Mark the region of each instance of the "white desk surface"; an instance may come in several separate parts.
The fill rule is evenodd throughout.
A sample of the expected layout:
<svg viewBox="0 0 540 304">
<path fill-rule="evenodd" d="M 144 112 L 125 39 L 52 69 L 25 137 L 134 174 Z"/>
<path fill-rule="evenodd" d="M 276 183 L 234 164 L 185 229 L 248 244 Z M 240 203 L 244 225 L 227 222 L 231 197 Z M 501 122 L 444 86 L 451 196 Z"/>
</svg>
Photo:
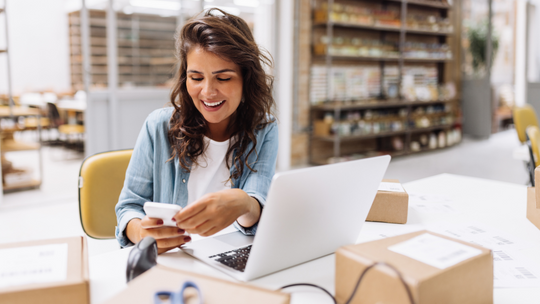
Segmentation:
<svg viewBox="0 0 540 304">
<path fill-rule="evenodd" d="M 418 230 L 423 226 L 440 222 L 480 222 L 520 237 L 531 245 L 522 251 L 523 255 L 540 264 L 540 231 L 526 219 L 526 186 L 448 174 L 444 174 L 404 184 L 405 189 L 411 193 L 443 195 L 453 201 L 453 206 L 461 210 L 461 214 L 452 215 L 444 214 L 427 216 L 409 207 L 408 223 L 404 225 L 366 222 L 362 230 L 359 241 L 373 240 L 373 235 L 380 233 L 406 233 Z M 125 267 L 130 248 L 95 256 L 90 258 L 90 279 L 91 303 L 96 304 L 101 303 L 125 288 Z M 319 284 L 334 294 L 334 254 L 254 280 L 248 283 L 271 289 L 276 289 L 287 284 L 301 282 Z M 234 280 L 228 276 L 180 252 L 162 254 L 157 261 L 162 264 L 229 280 Z M 540 303 L 540 288 L 495 288 L 494 293 L 494 304 L 518 303 L 525 304 Z M 288 291 L 294 291 L 291 304 L 319 304 L 332 303 L 328 296 L 313 288 L 298 287 Z"/>
</svg>

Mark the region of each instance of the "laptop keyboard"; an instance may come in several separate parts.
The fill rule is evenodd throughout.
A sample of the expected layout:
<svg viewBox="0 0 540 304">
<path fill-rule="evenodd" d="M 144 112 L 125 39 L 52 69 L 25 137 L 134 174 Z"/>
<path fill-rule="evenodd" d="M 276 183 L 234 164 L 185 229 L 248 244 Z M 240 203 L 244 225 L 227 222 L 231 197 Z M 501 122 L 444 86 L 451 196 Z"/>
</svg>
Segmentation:
<svg viewBox="0 0 540 304">
<path fill-rule="evenodd" d="M 245 247 L 229 251 L 214 255 L 208 257 L 214 260 L 225 265 L 241 272 L 244 272 L 250 252 L 252 245 L 250 245 Z"/>
</svg>

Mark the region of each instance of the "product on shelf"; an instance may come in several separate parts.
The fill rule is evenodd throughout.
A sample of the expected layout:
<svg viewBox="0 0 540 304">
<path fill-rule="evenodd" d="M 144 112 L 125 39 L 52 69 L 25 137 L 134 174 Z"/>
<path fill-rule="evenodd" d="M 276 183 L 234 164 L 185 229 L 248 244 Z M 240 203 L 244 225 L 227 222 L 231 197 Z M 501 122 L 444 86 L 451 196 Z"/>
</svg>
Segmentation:
<svg viewBox="0 0 540 304">
<path fill-rule="evenodd" d="M 387 28 L 394 28 L 399 29 L 401 26 L 401 14 L 399 10 L 389 9 L 375 9 L 365 8 L 358 5 L 343 4 L 339 3 L 334 3 L 331 10 L 330 19 L 333 22 L 352 25 L 369 26 L 377 26 Z M 406 29 L 439 32 L 452 32 L 453 27 L 449 19 L 438 16 L 431 13 L 422 15 L 416 14 L 407 16 Z M 314 11 L 314 21 L 317 23 L 323 23 L 328 21 L 328 2 L 322 2 L 320 6 Z M 441 1 L 430 1 L 435 2 L 444 3 Z"/>
<path fill-rule="evenodd" d="M 348 67 L 332 66 L 331 71 L 332 77 L 328 80 L 329 85 L 327 85 L 327 70 L 326 66 L 320 65 L 312 65 L 311 70 L 310 97 L 312 105 L 328 101 L 327 90 L 330 85 L 330 100 L 335 101 L 363 100 L 377 97 L 380 93 L 380 68 L 372 66 L 358 66 Z"/>
</svg>

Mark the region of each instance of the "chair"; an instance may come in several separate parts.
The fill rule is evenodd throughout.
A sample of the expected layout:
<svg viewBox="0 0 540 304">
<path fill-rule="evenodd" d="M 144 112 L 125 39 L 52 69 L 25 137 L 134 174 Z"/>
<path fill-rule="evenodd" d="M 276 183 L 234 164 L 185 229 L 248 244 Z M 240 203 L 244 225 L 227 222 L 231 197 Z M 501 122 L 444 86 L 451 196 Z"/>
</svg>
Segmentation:
<svg viewBox="0 0 540 304">
<path fill-rule="evenodd" d="M 534 178 L 535 176 L 534 172 L 536 167 L 540 166 L 540 152 L 539 148 L 540 142 L 540 130 L 538 126 L 529 126 L 526 131 L 527 144 L 530 156 L 530 160 L 531 160 L 528 164 L 528 168 L 530 181 L 532 186 L 535 187 L 535 182 Z"/>
<path fill-rule="evenodd" d="M 526 135 L 526 131 L 527 127 L 532 125 L 534 126 L 538 126 L 538 122 L 536 113 L 534 109 L 531 105 L 527 104 L 522 107 L 515 107 L 513 110 L 513 118 L 518 137 L 521 143 L 525 143 L 527 140 Z"/>
<path fill-rule="evenodd" d="M 79 176 L 79 209 L 82 228 L 89 237 L 100 239 L 107 239 L 115 237 L 115 227 L 117 223 L 115 212 L 115 206 L 118 201 L 119 196 L 124 183 L 125 175 L 133 150 L 122 150 L 112 151 L 95 154 L 86 158 L 81 165 Z"/>
</svg>

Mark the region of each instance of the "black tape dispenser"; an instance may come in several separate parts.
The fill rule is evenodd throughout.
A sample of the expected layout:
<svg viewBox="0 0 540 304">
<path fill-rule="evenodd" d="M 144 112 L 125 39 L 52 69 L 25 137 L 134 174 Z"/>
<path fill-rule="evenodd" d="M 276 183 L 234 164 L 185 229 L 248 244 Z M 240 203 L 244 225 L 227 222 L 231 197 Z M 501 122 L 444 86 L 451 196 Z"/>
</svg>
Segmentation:
<svg viewBox="0 0 540 304">
<path fill-rule="evenodd" d="M 158 256 L 157 244 L 154 238 L 150 237 L 146 237 L 138 242 L 131 251 L 129 255 L 127 263 L 126 272 L 127 282 L 131 282 L 130 281 L 154 266 L 157 264 L 157 254 Z"/>
</svg>

